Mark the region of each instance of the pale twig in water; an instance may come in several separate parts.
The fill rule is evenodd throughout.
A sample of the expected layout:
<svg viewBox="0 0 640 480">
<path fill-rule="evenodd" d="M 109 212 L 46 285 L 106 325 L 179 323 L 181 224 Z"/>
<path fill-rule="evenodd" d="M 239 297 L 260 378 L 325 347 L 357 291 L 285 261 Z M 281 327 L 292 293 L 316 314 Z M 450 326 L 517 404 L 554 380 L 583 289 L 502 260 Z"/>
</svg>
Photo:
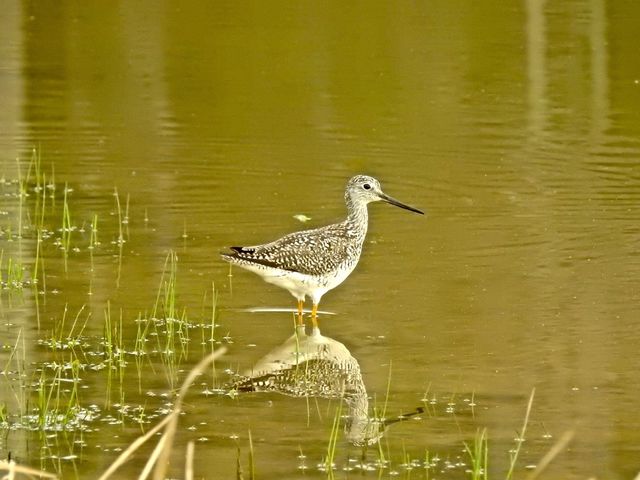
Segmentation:
<svg viewBox="0 0 640 480">
<path fill-rule="evenodd" d="M 0 472 L 8 471 L 8 475 L 1 477 L 11 479 L 16 478 L 16 474 L 22 474 L 27 475 L 30 477 L 46 478 L 51 479 L 57 479 L 58 477 L 53 474 L 27 467 L 18 465 L 13 461 L 0 460 Z"/>
<path fill-rule="evenodd" d="M 129 446 L 111 465 L 99 478 L 98 480 L 106 480 L 121 466 L 129 460 L 134 451 L 138 449 L 143 444 L 152 437 L 168 423 L 172 418 L 171 413 L 144 435 L 139 437 L 132 443 Z"/>
<path fill-rule="evenodd" d="M 221 347 L 221 349 L 208 355 L 193 368 L 181 386 L 176 403 L 170 416 L 171 420 L 168 424 L 163 437 L 166 437 L 166 441 L 156 465 L 154 476 L 154 480 L 161 480 L 166 477 L 165 473 L 167 468 L 169 456 L 172 447 L 180 413 L 182 409 L 183 400 L 186 396 L 187 392 L 191 385 L 198 376 L 203 373 L 205 368 L 216 359 L 225 353 L 226 349 Z"/>
<path fill-rule="evenodd" d="M 195 444 L 193 440 L 188 442 L 187 447 L 185 463 L 185 480 L 194 480 L 194 470 L 193 466 L 194 460 Z"/>
<path fill-rule="evenodd" d="M 535 480 L 555 458 L 568 444 L 572 439 L 575 433 L 572 429 L 564 433 L 560 438 L 544 456 L 538 463 L 535 470 L 531 474 L 526 477 L 526 480 Z M 640 480 L 640 473 L 636 478 L 636 480 Z"/>
<path fill-rule="evenodd" d="M 197 376 L 201 374 L 208 365 L 226 352 L 226 348 L 222 348 L 217 351 L 210 354 L 198 363 L 191 371 L 183 383 L 179 392 L 177 400 L 171 413 L 144 435 L 136 439 L 111 465 L 99 478 L 99 480 L 106 480 L 119 468 L 130 459 L 132 455 L 138 448 L 164 427 L 165 431 L 158 443 L 142 474 L 138 478 L 145 478 L 149 473 L 151 468 L 155 468 L 154 473 L 154 479 L 164 479 L 168 462 L 168 458 L 171 451 L 179 417 L 182 410 L 182 404 L 188 390 Z"/>
</svg>

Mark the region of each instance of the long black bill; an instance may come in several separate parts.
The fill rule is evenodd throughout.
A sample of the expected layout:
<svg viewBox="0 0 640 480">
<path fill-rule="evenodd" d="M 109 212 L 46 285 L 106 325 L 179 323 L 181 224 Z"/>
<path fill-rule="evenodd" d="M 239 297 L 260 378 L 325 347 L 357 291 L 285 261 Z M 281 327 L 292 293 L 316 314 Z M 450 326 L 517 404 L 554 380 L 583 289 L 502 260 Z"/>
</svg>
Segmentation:
<svg viewBox="0 0 640 480">
<path fill-rule="evenodd" d="M 404 209 L 417 213 L 425 215 L 424 214 L 424 212 L 418 209 L 408 205 L 404 204 L 397 200 L 383 193 L 379 193 L 378 195 L 380 199 L 386 202 Z"/>
</svg>

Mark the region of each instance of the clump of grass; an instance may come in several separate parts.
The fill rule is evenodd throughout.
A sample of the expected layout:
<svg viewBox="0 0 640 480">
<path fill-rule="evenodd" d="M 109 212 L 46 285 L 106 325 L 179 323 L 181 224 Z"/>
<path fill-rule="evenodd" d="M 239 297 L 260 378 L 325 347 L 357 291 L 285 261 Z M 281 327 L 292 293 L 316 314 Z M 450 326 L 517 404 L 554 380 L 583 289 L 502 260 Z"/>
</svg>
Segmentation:
<svg viewBox="0 0 640 480">
<path fill-rule="evenodd" d="M 120 284 L 122 269 L 123 248 L 125 241 L 123 230 L 123 215 L 121 206 L 120 197 L 117 188 L 114 188 L 114 196 L 116 204 L 116 209 L 118 221 L 118 237 L 114 243 L 118 246 L 118 265 L 116 281 L 116 287 L 119 288 Z M 127 198 L 127 211 L 128 209 L 128 196 Z M 127 220 L 128 223 L 128 216 Z"/>
<path fill-rule="evenodd" d="M 477 432 L 471 446 L 465 442 L 464 446 L 470 460 L 470 473 L 472 480 L 488 480 L 488 439 L 486 429 L 482 429 Z"/>
<path fill-rule="evenodd" d="M 119 245 L 123 245 L 125 242 L 123 230 L 123 214 L 120 199 L 119 193 L 117 188 L 114 188 L 114 196 L 116 204 L 116 210 L 118 221 L 118 236 L 116 242 Z M 128 207 L 128 199 L 127 201 L 127 209 Z"/>
<path fill-rule="evenodd" d="M 43 264 L 43 260 L 41 257 L 41 252 L 43 239 L 42 232 L 41 228 L 38 227 L 36 235 L 37 235 L 36 242 L 36 253 L 34 262 L 34 266 L 33 279 L 34 283 L 38 282 L 39 267 L 42 262 Z M 43 270 L 44 273 L 44 267 Z"/>
<path fill-rule="evenodd" d="M 100 244 L 98 237 L 98 215 L 94 213 L 92 220 L 90 229 L 91 229 L 89 245 L 88 249 L 92 250 Z"/>
<path fill-rule="evenodd" d="M 177 301 L 177 282 L 178 260 L 177 254 L 173 250 L 167 254 L 153 312 L 153 318 L 162 320 L 164 323 L 165 342 L 161 349 L 166 353 L 175 353 L 178 348 L 183 348 L 188 341 L 188 328 L 185 309 L 180 313 L 178 312 Z"/>
<path fill-rule="evenodd" d="M 65 304 L 64 310 L 61 319 L 56 322 L 49 342 L 41 342 L 47 344 L 53 351 L 60 349 L 69 350 L 73 351 L 74 348 L 82 345 L 82 335 L 92 313 L 88 312 L 82 325 L 80 318 L 86 308 L 83 304 L 76 314 L 69 330 L 70 331 L 66 331 L 66 321 L 68 310 L 68 304 Z"/>
<path fill-rule="evenodd" d="M 4 428 L 8 427 L 8 419 L 7 408 L 6 403 L 2 402 L 1 404 L 0 402 L 0 426 Z"/>
<path fill-rule="evenodd" d="M 62 247 L 65 252 L 68 253 L 70 247 L 71 239 L 71 235 L 73 228 L 71 221 L 70 209 L 69 206 L 68 195 L 71 191 L 69 188 L 67 183 L 65 183 L 63 194 L 63 204 L 62 225 L 61 229 L 62 239 Z"/>
<path fill-rule="evenodd" d="M 217 312 L 217 301 L 218 297 L 214 282 L 212 280 L 211 287 L 211 301 L 209 322 L 202 321 L 200 324 L 201 336 L 201 344 L 204 348 L 208 343 L 213 351 L 215 342 L 215 336 Z M 203 317 L 205 316 L 205 306 L 207 302 L 207 291 L 204 292 L 202 305 Z M 209 334 L 206 333 L 207 329 L 209 330 Z"/>
<path fill-rule="evenodd" d="M 104 319 L 103 338 L 104 354 L 106 361 L 113 362 L 114 358 L 114 333 L 112 320 L 111 315 L 111 306 L 110 301 L 107 301 L 107 305 L 104 311 Z"/>
<path fill-rule="evenodd" d="M 4 289 L 13 290 L 21 290 L 27 285 L 31 283 L 28 278 L 28 272 L 22 262 L 11 257 L 7 258 L 6 266 L 3 265 L 4 261 L 4 250 L 0 250 L 0 284 Z M 1 274 L 4 269 L 5 275 Z"/>
<path fill-rule="evenodd" d="M 95 268 L 94 261 L 94 251 L 100 243 L 98 239 L 98 215 L 94 213 L 90 227 L 90 235 L 88 248 L 89 252 L 90 260 L 90 270 L 91 274 L 89 280 L 89 289 L 88 294 L 93 296 L 93 281 Z"/>
<path fill-rule="evenodd" d="M 43 190 L 45 185 L 45 176 L 42 167 L 41 150 L 36 148 L 32 148 L 32 152 L 30 160 L 28 167 L 26 178 L 26 183 L 35 183 L 34 191 L 39 192 Z M 36 178 L 32 179 L 32 176 Z"/>
<path fill-rule="evenodd" d="M 28 194 L 27 189 L 26 180 L 22 178 L 20 161 L 21 160 L 17 159 L 18 184 L 19 188 L 18 195 L 19 200 L 18 223 L 18 228 L 17 237 L 22 239 L 23 229 L 23 206 L 24 200 Z"/>
<path fill-rule="evenodd" d="M 54 244 L 63 252 L 65 271 L 67 271 L 67 262 L 69 253 L 72 249 L 73 233 L 79 229 L 72 222 L 71 195 L 72 189 L 68 183 L 64 184 L 62 195 L 62 206 L 56 207 L 56 195 L 55 170 L 52 164 L 49 173 L 44 169 L 40 149 L 33 148 L 28 162 L 18 159 L 17 180 L 14 182 L 17 186 L 16 198 L 18 211 L 16 217 L 16 224 L 12 225 L 4 232 L 10 241 L 16 238 L 32 237 L 36 239 L 36 251 L 32 269 L 31 283 L 36 284 L 40 281 L 44 284 L 45 279 L 43 255 L 43 243 L 52 236 L 56 236 Z M 48 216 L 53 217 L 52 221 L 48 222 Z M 23 172 L 26 164 L 26 174 Z M 77 246 L 73 251 L 78 251 Z"/>
<path fill-rule="evenodd" d="M 124 385 L 125 369 L 127 365 L 125 358 L 123 315 L 122 309 L 120 309 L 117 321 L 112 320 L 111 301 L 108 301 L 104 313 L 104 330 L 102 343 L 104 350 L 103 355 L 107 370 L 106 395 L 105 403 L 107 407 L 111 405 L 111 393 L 113 378 L 113 371 L 117 372 L 118 377 L 120 397 L 119 400 L 120 404 L 124 404 Z"/>
<path fill-rule="evenodd" d="M 140 357 L 146 354 L 146 350 L 145 346 L 148 341 L 148 336 L 151 323 L 152 322 L 145 320 L 140 312 L 136 320 L 137 330 L 133 353 L 138 357 Z"/>
<path fill-rule="evenodd" d="M 177 287 L 178 255 L 173 251 L 169 251 L 166 257 L 151 316 L 146 322 L 150 322 L 155 331 L 149 334 L 156 337 L 157 349 L 160 353 L 171 388 L 175 380 L 180 361 L 188 355 L 188 346 L 190 342 L 190 329 L 194 327 L 188 320 L 186 308 L 179 309 L 177 302 Z M 141 341 L 146 340 L 148 325 L 144 330 L 140 327 L 137 344 L 141 347 Z"/>
<path fill-rule="evenodd" d="M 15 344 L 11 350 L 8 358 L 4 368 L 1 373 L 7 376 L 12 360 L 16 360 L 16 370 L 19 371 L 21 370 L 20 365 L 18 362 L 18 356 L 17 354 L 20 342 L 20 338 L 23 336 L 22 329 L 19 329 Z"/>
<path fill-rule="evenodd" d="M 46 374 L 46 370 L 42 369 L 40 378 L 37 384 L 37 426 L 41 431 L 64 429 L 71 423 L 78 420 L 77 413 L 80 409 L 80 404 L 78 396 L 78 389 L 80 370 L 80 363 L 77 359 L 67 363 L 50 365 L 54 372 L 53 378 L 49 379 Z M 73 383 L 70 391 L 63 391 L 62 384 Z"/>
<path fill-rule="evenodd" d="M 178 257 L 172 249 L 166 257 L 153 311 L 152 318 L 173 319 L 177 318 L 176 307 L 176 294 Z"/>
<path fill-rule="evenodd" d="M 13 382 L 9 382 L 8 386 L 14 398 L 14 403 L 19 407 L 18 416 L 22 424 L 28 410 L 28 399 L 31 386 L 27 384 L 27 380 L 28 376 L 25 372 L 26 368 L 26 356 L 25 337 L 21 328 L 17 336 L 15 343 L 11 349 L 8 359 L 1 373 L 3 378 L 7 379 L 11 376 L 17 380 L 17 386 Z M 12 427 L 9 423 L 9 418 L 8 405 L 3 402 L 2 424 L 3 428 L 7 426 Z M 11 368 L 13 362 L 14 366 L 13 371 Z M 20 349 L 22 353 L 20 356 Z"/>
</svg>

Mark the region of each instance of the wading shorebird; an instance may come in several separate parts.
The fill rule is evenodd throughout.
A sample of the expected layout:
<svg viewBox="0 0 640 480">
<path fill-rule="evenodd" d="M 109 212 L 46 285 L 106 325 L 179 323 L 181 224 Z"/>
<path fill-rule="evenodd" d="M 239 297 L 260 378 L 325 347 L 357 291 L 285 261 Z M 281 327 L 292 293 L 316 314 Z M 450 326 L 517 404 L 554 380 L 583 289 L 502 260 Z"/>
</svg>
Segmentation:
<svg viewBox="0 0 640 480">
<path fill-rule="evenodd" d="M 311 315 L 313 326 L 317 328 L 317 307 L 323 295 L 343 282 L 355 268 L 360 257 L 368 226 L 368 215 L 367 204 L 381 200 L 404 209 L 423 214 L 421 210 L 405 204 L 387 195 L 382 191 L 379 181 L 372 177 L 358 174 L 348 181 L 345 192 L 345 199 L 348 211 L 347 218 L 342 222 L 315 229 L 291 233 L 270 243 L 255 246 L 231 247 L 231 252 L 220 254 L 224 260 L 256 273 L 266 281 L 287 290 L 298 300 L 297 311 L 297 320 L 299 325 L 303 324 L 303 308 L 306 295 L 311 298 L 313 305 Z"/>
</svg>

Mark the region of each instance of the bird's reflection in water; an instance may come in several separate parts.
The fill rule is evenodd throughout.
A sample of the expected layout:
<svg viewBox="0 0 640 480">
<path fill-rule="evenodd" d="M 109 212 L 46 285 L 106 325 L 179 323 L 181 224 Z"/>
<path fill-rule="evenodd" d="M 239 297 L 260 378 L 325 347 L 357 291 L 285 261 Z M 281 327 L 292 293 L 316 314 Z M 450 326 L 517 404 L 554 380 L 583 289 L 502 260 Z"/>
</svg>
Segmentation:
<svg viewBox="0 0 640 480">
<path fill-rule="evenodd" d="M 346 406 L 345 437 L 352 444 L 362 446 L 375 444 L 383 435 L 386 427 L 422 412 L 422 407 L 413 412 L 390 419 L 377 418 L 369 414 L 369 401 L 358 362 L 343 344 L 329 337 L 323 336 L 318 328 L 313 328 L 311 335 L 306 334 L 304 326 L 298 326 L 295 333 L 282 344 L 271 351 L 256 363 L 251 370 L 242 373 L 234 378 L 230 387 L 237 392 L 276 392 L 295 397 L 342 398 Z"/>
</svg>

